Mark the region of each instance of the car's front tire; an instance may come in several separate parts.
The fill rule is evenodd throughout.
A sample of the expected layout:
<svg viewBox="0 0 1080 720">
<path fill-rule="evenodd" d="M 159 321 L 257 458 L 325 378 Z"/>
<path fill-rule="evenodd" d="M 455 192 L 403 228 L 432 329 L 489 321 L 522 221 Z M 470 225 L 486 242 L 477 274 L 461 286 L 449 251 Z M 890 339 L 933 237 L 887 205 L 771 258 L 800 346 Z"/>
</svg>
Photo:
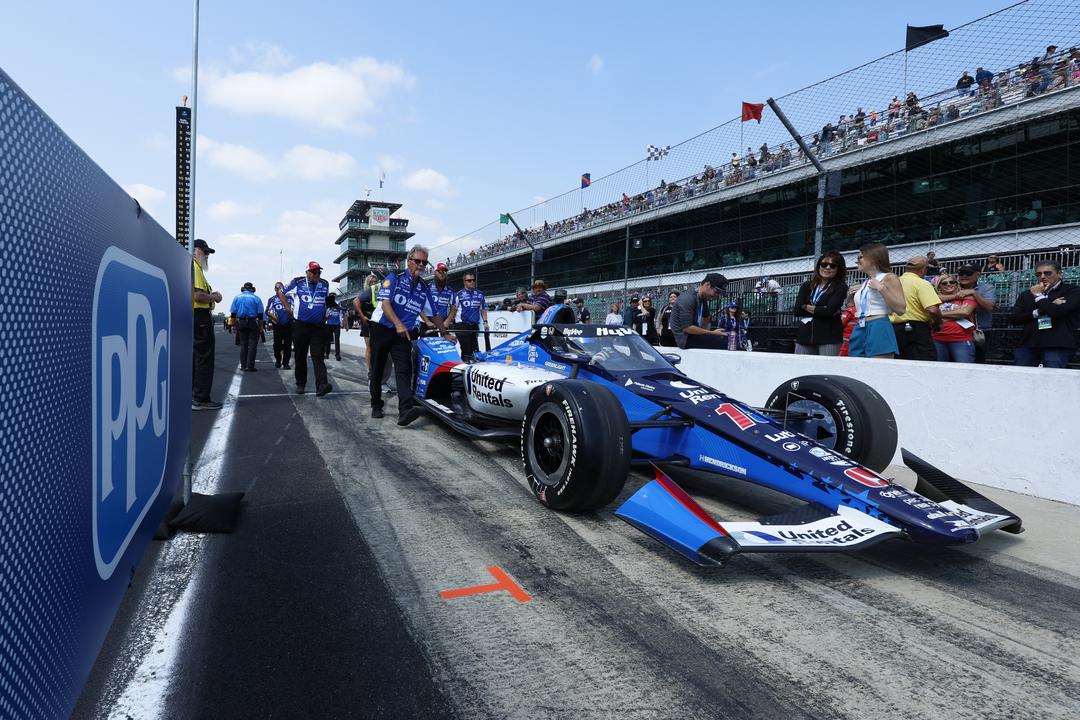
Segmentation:
<svg viewBox="0 0 1080 720">
<path fill-rule="evenodd" d="M 563 380 L 544 384 L 534 391 L 525 410 L 521 432 L 521 457 L 528 481 L 539 500 L 552 509 L 566 511 L 588 511 L 608 505 L 621 492 L 629 470 L 632 452 L 629 425 L 625 412 L 611 391 L 597 383 L 575 380 Z"/>
<path fill-rule="evenodd" d="M 898 444 L 897 424 L 889 405 L 872 387 L 858 380 L 843 376 L 809 375 L 792 379 L 782 384 L 771 393 L 765 407 L 772 410 L 790 410 L 826 415 L 833 437 L 822 443 L 865 466 L 880 473 L 891 463 Z"/>
</svg>

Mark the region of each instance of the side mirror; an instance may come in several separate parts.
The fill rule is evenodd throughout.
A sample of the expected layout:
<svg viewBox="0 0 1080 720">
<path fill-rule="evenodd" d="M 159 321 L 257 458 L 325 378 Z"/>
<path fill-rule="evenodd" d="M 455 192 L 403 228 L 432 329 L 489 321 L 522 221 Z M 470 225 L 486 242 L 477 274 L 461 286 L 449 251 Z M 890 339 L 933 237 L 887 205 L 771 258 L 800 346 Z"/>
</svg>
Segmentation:
<svg viewBox="0 0 1080 720">
<path fill-rule="evenodd" d="M 662 357 L 674 366 L 678 365 L 681 361 L 681 355 L 673 353 L 663 353 Z"/>
</svg>

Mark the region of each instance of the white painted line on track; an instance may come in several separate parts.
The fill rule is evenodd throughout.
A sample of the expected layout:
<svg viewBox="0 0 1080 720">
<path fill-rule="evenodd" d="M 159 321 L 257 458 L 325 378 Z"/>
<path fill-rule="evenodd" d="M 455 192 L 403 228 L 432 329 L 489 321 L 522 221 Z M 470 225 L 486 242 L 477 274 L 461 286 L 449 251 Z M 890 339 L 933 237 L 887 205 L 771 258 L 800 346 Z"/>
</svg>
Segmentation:
<svg viewBox="0 0 1080 720">
<path fill-rule="evenodd" d="M 158 561 L 158 567 L 178 567 L 190 569 L 187 577 L 170 577 L 157 572 L 148 589 L 144 603 L 152 603 L 168 593 L 173 584 L 184 584 L 183 589 L 164 621 L 152 634 L 152 642 L 143 655 L 142 660 L 112 708 L 108 720 L 147 719 L 157 718 L 165 706 L 175 660 L 180 650 L 180 638 L 186 622 L 190 603 L 199 579 L 198 558 L 206 536 L 192 533 L 178 533 L 164 549 Z M 215 423 L 193 470 L 192 487 L 194 492 L 210 494 L 216 492 L 226 454 L 225 449 L 234 419 L 242 374 L 237 368 Z"/>
</svg>

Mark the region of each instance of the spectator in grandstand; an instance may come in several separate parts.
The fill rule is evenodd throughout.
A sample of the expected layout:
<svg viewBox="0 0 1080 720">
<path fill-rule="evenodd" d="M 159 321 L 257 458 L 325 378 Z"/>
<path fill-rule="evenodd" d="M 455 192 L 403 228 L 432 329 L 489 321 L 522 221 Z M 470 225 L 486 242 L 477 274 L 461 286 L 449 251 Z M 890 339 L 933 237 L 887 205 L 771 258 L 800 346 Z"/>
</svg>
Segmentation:
<svg viewBox="0 0 1080 720">
<path fill-rule="evenodd" d="M 652 304 L 652 298 L 647 295 L 641 298 L 640 305 L 634 317 L 633 323 L 633 327 L 636 332 L 644 337 L 649 344 L 654 346 L 659 344 L 659 337 L 656 324 L 656 311 Z"/>
<path fill-rule="evenodd" d="M 897 96 L 894 96 L 888 107 L 888 120 L 897 120 L 900 116 L 901 109 L 902 105 Z"/>
<path fill-rule="evenodd" d="M 670 316 L 673 308 L 680 294 L 678 291 L 673 291 L 668 294 L 668 303 L 660 310 L 658 323 L 660 328 L 660 344 L 663 346 L 672 347 L 677 346 L 674 336 L 670 327 Z"/>
<path fill-rule="evenodd" d="M 811 278 L 800 286 L 794 311 L 799 323 L 795 348 L 795 354 L 835 356 L 839 354 L 843 331 L 840 319 L 840 310 L 847 296 L 848 287 L 846 283 L 846 264 L 842 254 L 829 250 L 820 257 Z"/>
<path fill-rule="evenodd" d="M 971 86 L 976 83 L 976 79 L 970 76 L 968 71 L 964 70 L 961 75 L 956 84 L 956 89 L 959 96 L 972 95 Z"/>
<path fill-rule="evenodd" d="M 944 302 L 950 302 L 962 299 L 972 299 L 976 304 L 974 323 L 973 340 L 975 344 L 975 362 L 980 363 L 985 362 L 985 332 L 992 327 L 992 313 L 995 308 L 996 292 L 992 284 L 981 281 L 978 266 L 966 264 L 959 268 L 957 274 L 958 286 L 954 292 L 945 291 L 938 284 L 938 293 Z"/>
<path fill-rule="evenodd" d="M 957 296 L 958 282 L 951 274 L 945 273 L 940 276 L 936 290 L 942 301 L 940 309 L 943 324 L 932 332 L 932 336 L 938 362 L 974 363 L 975 359 L 974 329 L 975 331 L 974 315 L 978 304 L 969 296 Z M 946 297 L 953 298 L 946 301 Z"/>
<path fill-rule="evenodd" d="M 914 256 L 907 262 L 904 274 L 899 278 L 904 294 L 906 308 L 905 312 L 890 315 L 899 351 L 899 357 L 910 360 L 935 360 L 937 355 L 930 330 L 939 328 L 941 324 L 940 299 L 931 284 L 924 279 L 929 261 L 926 256 Z"/>
<path fill-rule="evenodd" d="M 934 277 L 940 274 L 941 270 L 940 264 L 936 258 L 936 252 L 931 251 L 926 254 L 927 263 L 925 274 L 928 277 Z"/>
<path fill-rule="evenodd" d="M 520 304 L 528 302 L 528 292 L 527 288 L 523 287 L 518 287 L 515 292 L 516 296 L 513 302 L 514 305 Z"/>
<path fill-rule="evenodd" d="M 624 318 L 619 312 L 619 303 L 611 303 L 609 306 L 609 312 L 605 318 L 604 324 L 610 326 L 622 326 L 624 323 Z"/>
<path fill-rule="evenodd" d="M 584 304 L 584 299 L 580 297 L 576 297 L 573 302 L 576 308 L 576 321 L 581 324 L 590 324 L 591 314 Z"/>
<path fill-rule="evenodd" d="M 831 144 L 835 135 L 835 129 L 831 122 L 827 122 L 822 128 L 820 135 L 820 142 L 821 152 L 826 155 L 831 154 L 832 150 Z"/>
<path fill-rule="evenodd" d="M 688 291 L 680 295 L 671 311 L 670 326 L 679 348 L 703 348 L 722 349 L 726 348 L 726 333 L 721 329 L 709 329 L 706 303 L 715 298 L 727 286 L 727 279 L 719 273 L 708 273 L 695 291 Z"/>
<path fill-rule="evenodd" d="M 1080 326 L 1080 287 L 1063 283 L 1061 277 L 1061 265 L 1053 261 L 1042 261 L 1036 267 L 1037 282 L 1026 292 L 1021 293 L 1012 312 L 1012 321 L 1023 326 L 1020 344 L 1014 351 L 1014 364 L 1029 367 L 1065 368 L 1075 351 L 1077 331 Z"/>
<path fill-rule="evenodd" d="M 988 87 L 993 84 L 994 73 L 979 66 L 974 77 L 976 83 L 981 87 Z"/>
<path fill-rule="evenodd" d="M 870 243 L 862 246 L 856 261 L 858 270 L 869 276 L 861 285 L 850 287 L 848 291 L 848 303 L 855 303 L 857 322 L 850 336 L 849 355 L 855 357 L 891 358 L 899 351 L 888 314 L 907 311 L 903 288 L 898 277 L 890 271 L 888 248 L 883 243 Z"/>
<path fill-rule="evenodd" d="M 1005 272 L 1005 267 L 999 260 L 997 255 L 990 255 L 987 259 L 982 272 L 990 273 L 1001 272 Z"/>
</svg>

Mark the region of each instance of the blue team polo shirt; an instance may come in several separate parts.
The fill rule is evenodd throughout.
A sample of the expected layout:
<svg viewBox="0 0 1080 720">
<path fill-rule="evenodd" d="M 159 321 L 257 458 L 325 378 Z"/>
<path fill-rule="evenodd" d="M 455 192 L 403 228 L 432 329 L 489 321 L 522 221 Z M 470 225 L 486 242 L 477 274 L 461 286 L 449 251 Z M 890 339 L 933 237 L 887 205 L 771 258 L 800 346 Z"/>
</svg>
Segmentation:
<svg viewBox="0 0 1080 720">
<path fill-rule="evenodd" d="M 291 318 L 284 306 L 276 294 L 268 299 L 266 309 L 268 313 L 272 311 L 277 317 L 275 324 L 283 326 L 287 325 L 291 322 Z"/>
<path fill-rule="evenodd" d="M 327 307 L 326 312 L 326 325 L 335 327 L 341 325 L 341 312 L 340 308 L 335 306 L 336 307 Z"/>
<path fill-rule="evenodd" d="M 408 271 L 400 271 L 392 274 L 381 283 L 377 296 L 378 302 L 389 300 L 397 317 L 406 328 L 413 328 L 417 323 L 420 314 L 426 307 L 430 309 L 437 306 L 428 285 L 419 277 L 414 280 Z M 378 322 L 383 326 L 393 329 L 394 325 L 386 315 L 382 314 Z"/>
<path fill-rule="evenodd" d="M 433 301 L 432 306 L 433 314 L 440 317 L 445 320 L 449 317 L 449 307 L 454 304 L 456 294 L 448 283 L 441 291 L 433 283 L 430 287 L 430 291 Z"/>
<path fill-rule="evenodd" d="M 479 324 L 481 319 L 481 311 L 486 305 L 486 299 L 484 293 L 476 289 L 462 289 L 456 295 L 455 303 L 459 309 L 458 321 L 464 323 L 474 323 Z"/>
<path fill-rule="evenodd" d="M 283 294 L 290 298 L 296 319 L 301 322 L 313 324 L 324 324 L 326 316 L 326 299 L 329 292 L 329 284 L 326 280 L 320 279 L 315 283 L 310 283 L 304 275 L 293 279 L 284 290 Z"/>
<path fill-rule="evenodd" d="M 230 310 L 230 314 L 234 314 L 239 318 L 258 318 L 262 316 L 263 312 L 263 302 L 251 291 L 244 291 L 233 299 Z"/>
</svg>

